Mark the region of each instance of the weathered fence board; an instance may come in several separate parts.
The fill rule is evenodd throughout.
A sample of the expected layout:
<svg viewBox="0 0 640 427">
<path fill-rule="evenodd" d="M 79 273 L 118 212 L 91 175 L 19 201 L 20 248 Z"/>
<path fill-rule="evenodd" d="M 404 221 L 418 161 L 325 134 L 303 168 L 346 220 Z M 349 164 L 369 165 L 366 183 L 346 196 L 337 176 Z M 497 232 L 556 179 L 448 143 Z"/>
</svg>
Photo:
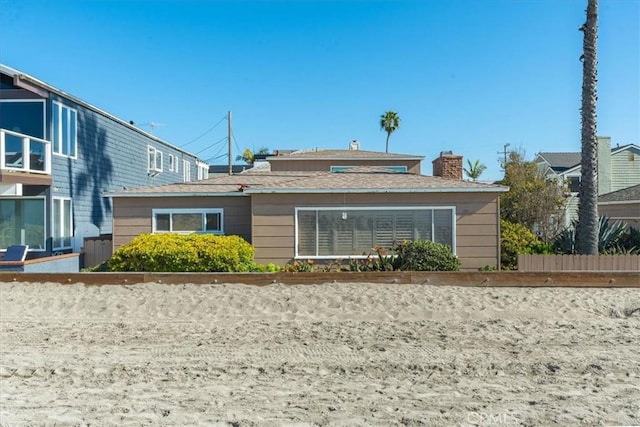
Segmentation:
<svg viewBox="0 0 640 427">
<path fill-rule="evenodd" d="M 520 254 L 518 257 L 518 271 L 523 272 L 532 272 L 573 271 L 640 271 L 640 255 L 623 254 L 621 255 L 532 255 Z"/>
</svg>

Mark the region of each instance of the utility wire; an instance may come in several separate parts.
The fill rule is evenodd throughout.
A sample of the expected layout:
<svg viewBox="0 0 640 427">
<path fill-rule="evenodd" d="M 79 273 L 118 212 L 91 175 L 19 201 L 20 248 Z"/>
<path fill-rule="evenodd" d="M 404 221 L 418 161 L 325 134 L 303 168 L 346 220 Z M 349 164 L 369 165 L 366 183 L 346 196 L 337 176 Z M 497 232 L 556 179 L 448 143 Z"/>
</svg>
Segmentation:
<svg viewBox="0 0 640 427">
<path fill-rule="evenodd" d="M 183 148 L 192 143 L 198 140 L 206 135 L 227 119 L 227 116 L 225 115 L 213 126 L 209 129 L 199 136 L 189 141 L 181 146 Z"/>
<path fill-rule="evenodd" d="M 229 139 L 226 137 L 224 137 L 220 139 L 212 144 L 212 145 L 205 148 L 197 152 L 196 151 L 196 155 L 199 155 L 204 152 L 210 149 L 215 147 L 218 144 Z"/>
</svg>

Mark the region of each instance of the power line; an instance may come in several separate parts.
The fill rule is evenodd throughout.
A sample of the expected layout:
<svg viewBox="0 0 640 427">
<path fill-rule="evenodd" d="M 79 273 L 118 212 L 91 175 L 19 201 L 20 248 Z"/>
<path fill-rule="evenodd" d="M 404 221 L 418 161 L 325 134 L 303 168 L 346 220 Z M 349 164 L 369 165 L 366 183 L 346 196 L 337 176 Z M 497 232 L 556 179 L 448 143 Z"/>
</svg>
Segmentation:
<svg viewBox="0 0 640 427">
<path fill-rule="evenodd" d="M 192 143 L 198 140 L 206 135 L 227 119 L 227 116 L 225 115 L 214 125 L 209 129 L 199 136 L 189 141 L 181 146 L 183 148 Z"/>
<path fill-rule="evenodd" d="M 220 139 L 212 144 L 212 145 L 205 148 L 195 153 L 197 155 L 199 155 L 204 152 L 210 149 L 215 147 L 218 144 L 222 142 L 227 140 L 227 137 L 224 137 Z"/>
<path fill-rule="evenodd" d="M 205 162 L 209 163 L 215 160 L 223 158 L 227 156 L 227 153 L 223 153 L 214 157 L 211 157 L 205 160 L 207 161 Z"/>
</svg>

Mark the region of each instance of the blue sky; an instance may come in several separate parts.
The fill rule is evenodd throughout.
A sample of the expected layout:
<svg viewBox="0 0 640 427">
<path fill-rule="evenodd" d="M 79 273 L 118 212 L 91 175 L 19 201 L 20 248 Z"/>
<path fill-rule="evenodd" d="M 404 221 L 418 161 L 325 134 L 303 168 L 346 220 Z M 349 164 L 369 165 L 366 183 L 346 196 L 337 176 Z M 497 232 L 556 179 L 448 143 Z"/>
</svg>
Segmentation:
<svg viewBox="0 0 640 427">
<path fill-rule="evenodd" d="M 132 120 L 164 139 L 217 164 L 226 162 L 226 112 L 233 111 L 234 155 L 244 148 L 260 149 L 347 148 L 350 140 L 358 139 L 364 150 L 385 151 L 385 133 L 379 129 L 379 116 L 387 110 L 397 111 L 403 122 L 390 139 L 390 152 L 424 155 L 423 173 L 432 174 L 431 162 L 442 151 L 452 151 L 489 167 L 481 179 L 501 179 L 499 158 L 505 144 L 525 151 L 529 157 L 540 151 L 580 151 L 581 34 L 578 29 L 585 19 L 586 0 L 310 1 L 196 1 L 0 0 L 0 61 L 74 95 L 125 120 Z M 612 144 L 640 143 L 640 0 L 600 0 L 598 134 L 612 136 Z M 148 122 L 163 124 L 150 129 Z"/>
</svg>

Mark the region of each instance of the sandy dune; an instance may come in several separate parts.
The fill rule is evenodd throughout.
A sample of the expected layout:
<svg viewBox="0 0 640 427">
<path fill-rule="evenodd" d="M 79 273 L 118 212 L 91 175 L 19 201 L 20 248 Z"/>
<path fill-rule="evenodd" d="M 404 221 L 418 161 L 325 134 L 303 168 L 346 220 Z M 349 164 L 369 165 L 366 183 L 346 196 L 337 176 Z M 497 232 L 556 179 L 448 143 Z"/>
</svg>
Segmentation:
<svg viewBox="0 0 640 427">
<path fill-rule="evenodd" d="M 412 285 L 336 284 L 312 286 L 180 285 L 147 284 L 93 287 L 78 285 L 0 283 L 0 425 L 340 425 L 640 425 L 640 289 L 467 288 Z"/>
</svg>

